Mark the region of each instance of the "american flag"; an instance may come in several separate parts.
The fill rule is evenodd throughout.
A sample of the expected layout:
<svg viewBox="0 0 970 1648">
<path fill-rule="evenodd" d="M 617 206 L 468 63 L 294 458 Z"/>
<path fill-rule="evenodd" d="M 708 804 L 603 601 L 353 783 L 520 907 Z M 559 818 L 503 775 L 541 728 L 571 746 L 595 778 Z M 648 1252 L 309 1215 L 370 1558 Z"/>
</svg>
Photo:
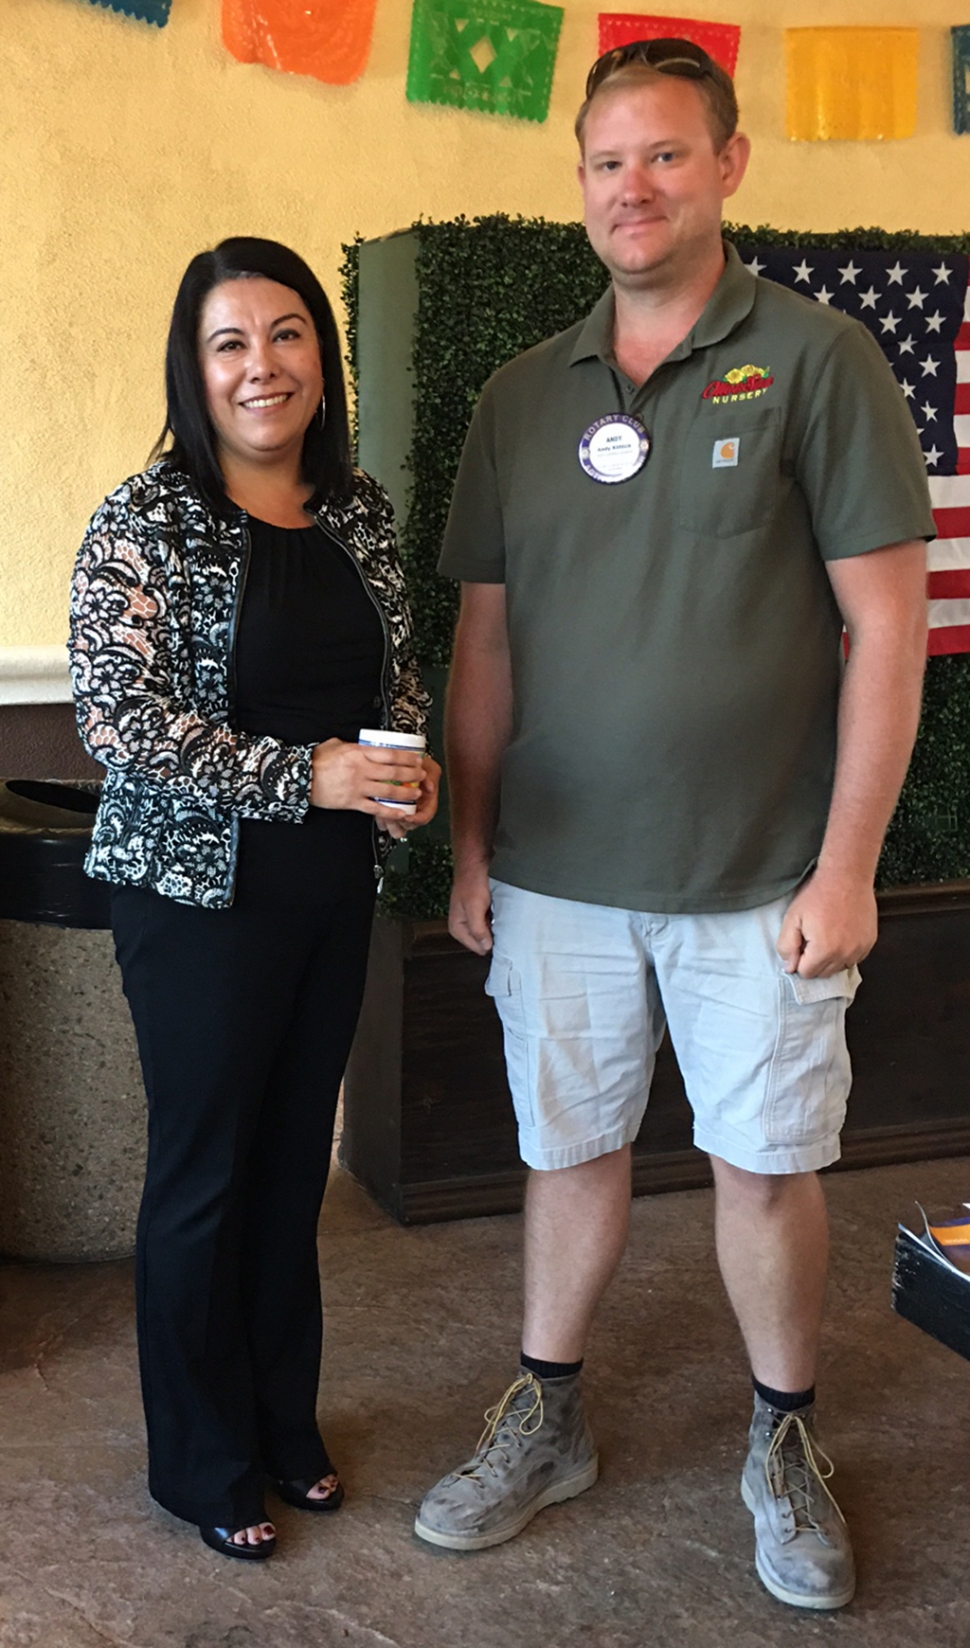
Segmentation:
<svg viewBox="0 0 970 1648">
<path fill-rule="evenodd" d="M 970 652 L 970 277 L 970 260 L 965 253 L 931 254 L 898 250 L 848 250 L 806 246 L 762 246 L 738 243 L 741 258 L 753 272 L 853 316 L 867 326 L 888 359 L 916 423 L 926 465 L 938 538 L 928 547 L 929 655 Z"/>
</svg>

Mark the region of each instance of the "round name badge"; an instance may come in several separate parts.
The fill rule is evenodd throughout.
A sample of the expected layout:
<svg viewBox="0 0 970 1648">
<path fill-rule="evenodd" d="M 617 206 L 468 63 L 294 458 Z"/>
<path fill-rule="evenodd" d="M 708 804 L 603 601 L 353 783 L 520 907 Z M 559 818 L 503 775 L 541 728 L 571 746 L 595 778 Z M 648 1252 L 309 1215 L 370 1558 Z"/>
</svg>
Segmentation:
<svg viewBox="0 0 970 1648">
<path fill-rule="evenodd" d="M 623 482 L 638 473 L 646 461 L 650 448 L 650 439 L 645 428 L 635 417 L 624 414 L 612 414 L 596 420 L 584 433 L 579 444 L 578 457 L 582 468 L 593 479 L 606 485 Z"/>
</svg>

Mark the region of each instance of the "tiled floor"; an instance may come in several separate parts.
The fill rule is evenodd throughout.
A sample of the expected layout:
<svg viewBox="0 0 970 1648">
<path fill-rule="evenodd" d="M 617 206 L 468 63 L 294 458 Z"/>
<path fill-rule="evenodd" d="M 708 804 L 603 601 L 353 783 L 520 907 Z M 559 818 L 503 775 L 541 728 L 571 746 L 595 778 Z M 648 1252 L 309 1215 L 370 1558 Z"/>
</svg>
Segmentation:
<svg viewBox="0 0 970 1648">
<path fill-rule="evenodd" d="M 206 1551 L 194 1531 L 151 1505 L 144 1488 L 142 1427 L 135 1368 L 130 1264 L 57 1267 L 0 1266 L 0 1644 L 6 1648 L 517 1648 L 770 1648 L 823 1641 L 845 1648 L 970 1648 L 970 1367 L 891 1314 L 889 1291 L 894 1222 L 919 1196 L 946 1203 L 970 1196 L 970 1160 L 840 1174 L 829 1179 L 835 1254 L 823 1367 L 824 1440 L 838 1461 L 837 1488 L 856 1535 L 861 1579 L 856 1603 L 841 1615 L 815 1616 L 786 1609 L 764 1593 L 753 1573 L 751 1523 L 737 1493 L 749 1397 L 739 1343 L 712 1261 L 710 1193 L 696 1192 L 638 1201 L 628 1258 L 606 1301 L 588 1362 L 587 1393 L 604 1466 L 599 1484 L 577 1501 L 544 1512 L 516 1542 L 472 1557 L 426 1549 L 410 1533 L 423 1488 L 472 1448 L 484 1408 L 498 1398 L 515 1368 L 519 1221 L 508 1217 L 402 1230 L 376 1211 L 354 1184 L 338 1173 L 328 1195 L 321 1234 L 328 1322 L 323 1405 L 325 1433 L 349 1489 L 339 1517 L 317 1520 L 274 1505 L 281 1547 L 266 1567 L 246 1568 Z"/>
</svg>

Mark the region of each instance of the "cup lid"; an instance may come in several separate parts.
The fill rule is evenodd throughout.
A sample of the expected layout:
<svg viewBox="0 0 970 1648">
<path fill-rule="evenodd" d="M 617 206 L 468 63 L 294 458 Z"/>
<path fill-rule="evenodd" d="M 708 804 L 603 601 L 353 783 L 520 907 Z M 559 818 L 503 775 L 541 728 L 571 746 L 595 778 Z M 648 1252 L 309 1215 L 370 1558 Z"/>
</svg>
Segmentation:
<svg viewBox="0 0 970 1648">
<path fill-rule="evenodd" d="M 368 729 L 362 728 L 359 733 L 358 743 L 384 747 L 394 747 L 424 751 L 426 747 L 426 737 L 422 734 L 413 734 L 387 729 Z"/>
</svg>

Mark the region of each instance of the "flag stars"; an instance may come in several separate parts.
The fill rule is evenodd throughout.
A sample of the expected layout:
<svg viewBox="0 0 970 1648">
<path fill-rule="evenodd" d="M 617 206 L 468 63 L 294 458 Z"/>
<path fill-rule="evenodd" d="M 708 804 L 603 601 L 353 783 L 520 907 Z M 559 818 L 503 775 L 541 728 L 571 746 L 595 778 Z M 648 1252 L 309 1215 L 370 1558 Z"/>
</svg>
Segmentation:
<svg viewBox="0 0 970 1648">
<path fill-rule="evenodd" d="M 907 263 L 894 252 L 876 257 L 859 249 L 800 246 L 781 258 L 771 250 L 750 243 L 745 250 L 746 267 L 755 278 L 774 279 L 822 305 L 842 310 L 861 319 L 884 352 L 909 412 L 933 486 L 952 469 L 950 388 L 954 363 L 950 353 L 963 311 L 966 260 L 936 254 L 936 268 L 930 257 L 917 256 Z M 961 357 L 970 366 L 970 350 Z"/>
</svg>

